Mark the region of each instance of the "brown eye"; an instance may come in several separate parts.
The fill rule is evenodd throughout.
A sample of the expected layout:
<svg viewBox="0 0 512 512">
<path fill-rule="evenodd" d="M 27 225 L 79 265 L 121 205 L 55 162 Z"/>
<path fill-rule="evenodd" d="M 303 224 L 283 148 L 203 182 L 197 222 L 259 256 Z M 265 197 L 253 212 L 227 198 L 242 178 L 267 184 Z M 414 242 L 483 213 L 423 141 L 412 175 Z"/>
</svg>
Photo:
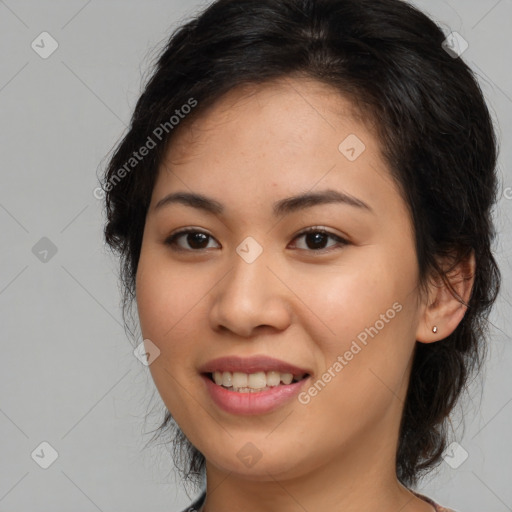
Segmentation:
<svg viewBox="0 0 512 512">
<path fill-rule="evenodd" d="M 306 230 L 296 236 L 294 240 L 304 238 L 304 242 L 305 247 L 298 247 L 299 249 L 311 252 L 318 252 L 327 251 L 350 244 L 347 240 L 339 236 L 324 229 L 313 227 Z M 189 228 L 178 232 L 166 239 L 165 244 L 171 246 L 174 250 L 181 251 L 199 252 L 215 247 L 208 244 L 214 240 L 212 236 L 196 229 Z M 334 242 L 328 245 L 330 239 Z"/>
<path fill-rule="evenodd" d="M 208 243 L 209 239 L 214 239 L 209 234 L 193 229 L 189 229 L 185 230 L 182 230 L 170 236 L 164 243 L 171 246 L 177 250 L 181 250 L 200 251 L 209 248 Z M 182 239 L 186 245 L 185 247 L 181 244 L 177 242 Z"/>
<path fill-rule="evenodd" d="M 348 245 L 348 241 L 326 230 L 313 227 L 314 228 L 309 228 L 295 237 L 295 240 L 303 237 L 305 242 L 306 247 L 298 248 L 315 252 L 329 250 L 334 247 Z M 326 247 L 329 240 L 330 239 L 336 242 Z"/>
</svg>

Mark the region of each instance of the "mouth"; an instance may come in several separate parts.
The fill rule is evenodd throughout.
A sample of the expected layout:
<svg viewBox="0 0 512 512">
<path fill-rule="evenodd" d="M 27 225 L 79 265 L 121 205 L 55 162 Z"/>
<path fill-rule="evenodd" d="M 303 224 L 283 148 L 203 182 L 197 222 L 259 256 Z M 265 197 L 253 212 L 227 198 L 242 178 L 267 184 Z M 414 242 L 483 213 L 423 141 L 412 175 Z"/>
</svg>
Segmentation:
<svg viewBox="0 0 512 512">
<path fill-rule="evenodd" d="M 305 372 L 295 373 L 272 370 L 266 371 L 259 371 L 250 373 L 225 371 L 215 370 L 217 371 L 203 373 L 203 375 L 209 379 L 218 386 L 230 391 L 238 393 L 253 393 L 266 391 L 283 386 L 297 383 L 309 377 L 309 373 Z"/>
<path fill-rule="evenodd" d="M 198 370 L 206 385 L 205 389 L 215 404 L 225 411 L 235 414 L 265 414 L 284 406 L 306 385 L 306 381 L 312 379 L 313 371 L 309 368 L 297 366 L 286 361 L 260 354 L 248 357 L 230 356 L 222 357 L 212 360 L 200 366 Z"/>
</svg>

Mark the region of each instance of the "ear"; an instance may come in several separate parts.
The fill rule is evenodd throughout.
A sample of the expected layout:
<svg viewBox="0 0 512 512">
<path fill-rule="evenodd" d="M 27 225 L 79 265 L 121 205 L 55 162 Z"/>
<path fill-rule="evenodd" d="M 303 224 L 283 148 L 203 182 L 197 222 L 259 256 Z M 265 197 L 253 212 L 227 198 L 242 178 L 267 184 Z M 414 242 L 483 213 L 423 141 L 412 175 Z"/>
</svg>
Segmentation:
<svg viewBox="0 0 512 512">
<path fill-rule="evenodd" d="M 457 264 L 446 276 L 456 294 L 453 294 L 445 282 L 439 277 L 429 284 L 428 295 L 421 305 L 420 317 L 416 335 L 416 341 L 424 343 L 431 343 L 445 338 L 453 332 L 463 318 L 467 308 L 461 301 L 468 304 L 474 282 L 475 260 L 473 250 L 468 257 Z M 432 332 L 435 325 L 437 332 Z"/>
</svg>

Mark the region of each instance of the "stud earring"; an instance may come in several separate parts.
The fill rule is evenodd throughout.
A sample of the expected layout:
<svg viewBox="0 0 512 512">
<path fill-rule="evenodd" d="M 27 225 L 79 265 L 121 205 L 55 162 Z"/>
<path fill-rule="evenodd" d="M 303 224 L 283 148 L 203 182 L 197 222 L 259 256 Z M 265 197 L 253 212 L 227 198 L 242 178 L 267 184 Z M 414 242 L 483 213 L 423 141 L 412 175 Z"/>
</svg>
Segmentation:
<svg viewBox="0 0 512 512">
<path fill-rule="evenodd" d="M 437 326 L 434 326 L 432 329 L 433 334 L 434 333 L 437 333 Z"/>
</svg>

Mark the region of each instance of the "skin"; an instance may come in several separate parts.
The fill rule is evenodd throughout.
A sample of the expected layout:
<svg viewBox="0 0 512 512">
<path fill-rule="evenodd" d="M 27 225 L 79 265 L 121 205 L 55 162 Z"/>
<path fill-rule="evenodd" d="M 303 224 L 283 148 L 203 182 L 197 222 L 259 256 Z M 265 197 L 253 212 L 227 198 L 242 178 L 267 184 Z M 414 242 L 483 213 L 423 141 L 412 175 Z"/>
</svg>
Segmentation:
<svg viewBox="0 0 512 512">
<path fill-rule="evenodd" d="M 317 81 L 288 77 L 268 84 L 234 89 L 200 117 L 179 127 L 161 166 L 146 220 L 136 283 L 138 310 L 143 337 L 152 341 L 161 352 L 149 367 L 161 398 L 188 438 L 206 456 L 207 494 L 204 511 L 329 511 L 433 512 L 434 508 L 401 485 L 395 475 L 395 458 L 400 421 L 416 342 L 431 343 L 450 335 L 466 311 L 439 281 L 431 280 L 426 294 L 420 292 L 411 217 L 380 151 L 377 136 L 344 96 Z M 366 327 L 373 326 L 396 302 L 402 307 L 307 405 L 294 399 L 271 413 L 245 417 L 225 412 L 213 404 L 197 368 L 211 359 L 228 355 L 268 355 L 311 370 L 314 383 L 351 345 Z M 367 203 L 372 211 L 342 203 L 319 204 L 277 218 L 272 211 L 273 202 L 304 192 L 315 192 L 328 188 L 347 193 Z M 215 214 L 175 202 L 155 211 L 155 205 L 170 192 L 197 192 L 224 204 L 224 213 Z M 235 250 L 247 236 L 253 237 L 264 250 L 254 262 L 248 264 Z M 337 147 L 349 134 L 355 134 L 367 148 L 352 162 Z M 185 235 L 176 240 L 176 247 L 164 243 L 170 235 L 190 226 L 211 236 L 200 246 Z M 252 467 L 247 467 L 236 453 L 250 441 L 262 456 Z M 306 228 L 317 226 L 347 240 L 346 245 L 329 236 L 316 240 L 299 234 Z M 454 287 L 465 300 L 469 299 L 472 280 L 453 279 Z M 453 274 L 471 275 L 473 259 Z"/>
</svg>

